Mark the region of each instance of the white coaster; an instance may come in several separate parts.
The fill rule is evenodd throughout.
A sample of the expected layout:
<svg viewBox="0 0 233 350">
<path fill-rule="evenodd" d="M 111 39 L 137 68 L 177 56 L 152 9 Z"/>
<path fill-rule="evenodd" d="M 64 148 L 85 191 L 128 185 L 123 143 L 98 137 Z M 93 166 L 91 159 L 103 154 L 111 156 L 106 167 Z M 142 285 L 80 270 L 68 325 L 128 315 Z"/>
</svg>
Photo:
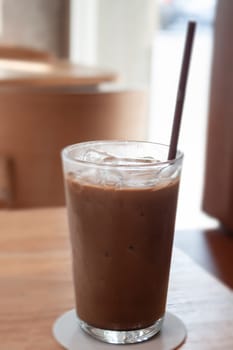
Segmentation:
<svg viewBox="0 0 233 350">
<path fill-rule="evenodd" d="M 139 350 L 173 350 L 183 343 L 186 337 L 186 329 L 182 321 L 174 315 L 170 313 L 166 313 L 162 329 L 158 334 L 147 341 L 140 343 L 125 345 L 116 345 L 104 343 L 93 338 L 80 329 L 74 308 L 73 309 L 65 313 L 56 320 L 53 327 L 53 334 L 58 343 L 68 350 L 113 350 L 113 347 L 124 350 L 133 350 L 133 348 Z"/>
</svg>

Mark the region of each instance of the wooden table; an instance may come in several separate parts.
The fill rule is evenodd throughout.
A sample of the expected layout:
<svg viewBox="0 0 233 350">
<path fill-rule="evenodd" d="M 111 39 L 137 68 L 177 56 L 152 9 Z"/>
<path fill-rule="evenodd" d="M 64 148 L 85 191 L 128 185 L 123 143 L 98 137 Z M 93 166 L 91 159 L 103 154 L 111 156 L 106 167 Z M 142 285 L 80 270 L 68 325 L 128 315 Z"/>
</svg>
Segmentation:
<svg viewBox="0 0 233 350">
<path fill-rule="evenodd" d="M 0 211 L 0 350 L 57 350 L 61 349 L 53 339 L 51 330 L 53 322 L 60 314 L 74 306 L 66 215 L 63 208 L 53 209 L 6 211 Z M 233 293 L 213 277 L 200 268 L 187 256 L 175 249 L 172 268 L 168 301 L 168 309 L 180 317 L 186 325 L 188 330 L 187 340 L 181 349 L 192 350 L 218 349 L 225 350 L 233 350 Z"/>
<path fill-rule="evenodd" d="M 0 87 L 17 87 L 44 88 L 59 87 L 63 86 L 70 87 L 74 87 L 95 86 L 101 83 L 116 82 L 119 78 L 118 74 L 110 70 L 95 66 L 89 66 L 74 64 L 65 60 L 55 60 L 48 62 L 24 61 L 4 60 L 0 59 Z"/>
</svg>

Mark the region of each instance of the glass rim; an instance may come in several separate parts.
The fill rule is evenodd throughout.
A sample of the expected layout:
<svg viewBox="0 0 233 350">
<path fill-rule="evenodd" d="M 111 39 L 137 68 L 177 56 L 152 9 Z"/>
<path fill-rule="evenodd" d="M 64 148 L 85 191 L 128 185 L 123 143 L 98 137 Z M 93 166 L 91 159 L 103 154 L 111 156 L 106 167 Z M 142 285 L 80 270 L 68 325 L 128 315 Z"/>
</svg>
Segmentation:
<svg viewBox="0 0 233 350">
<path fill-rule="evenodd" d="M 144 169 L 153 168 L 161 166 L 166 166 L 175 164 L 177 161 L 182 160 L 184 155 L 181 151 L 177 150 L 176 158 L 169 160 L 161 161 L 157 161 L 149 163 L 133 164 L 110 164 L 98 163 L 94 161 L 88 161 L 75 158 L 70 155 L 70 154 L 74 149 L 89 145 L 92 146 L 96 144 L 100 145 L 103 144 L 131 144 L 135 143 L 146 144 L 151 144 L 155 146 L 161 146 L 169 150 L 169 145 L 164 144 L 150 141 L 126 140 L 95 140 L 93 141 L 85 141 L 69 145 L 63 148 L 61 152 L 62 160 L 71 163 L 78 165 L 93 167 L 94 166 L 98 168 L 105 169 L 114 169 L 118 168 L 122 169 Z"/>
</svg>

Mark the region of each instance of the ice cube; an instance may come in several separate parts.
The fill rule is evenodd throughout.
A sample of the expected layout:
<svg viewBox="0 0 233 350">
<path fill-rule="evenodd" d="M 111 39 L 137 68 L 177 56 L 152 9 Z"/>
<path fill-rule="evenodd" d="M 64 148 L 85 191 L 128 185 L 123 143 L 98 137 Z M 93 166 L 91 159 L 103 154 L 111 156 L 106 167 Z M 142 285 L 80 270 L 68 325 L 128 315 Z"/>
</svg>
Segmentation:
<svg viewBox="0 0 233 350">
<path fill-rule="evenodd" d="M 120 157 L 110 156 L 104 159 L 104 161 L 105 164 L 121 165 L 125 165 L 125 166 L 129 165 L 130 166 L 145 165 L 150 164 L 157 163 L 157 160 L 148 157 L 136 158 Z"/>
<path fill-rule="evenodd" d="M 116 156 L 113 154 L 99 150 L 91 149 L 89 149 L 83 156 L 83 160 L 88 162 L 107 165 L 123 165 L 128 166 L 126 165 L 132 166 L 152 164 L 155 164 L 160 162 L 152 157 L 126 157 Z"/>
<path fill-rule="evenodd" d="M 105 161 L 109 156 L 109 154 L 105 152 L 101 151 L 98 151 L 94 149 L 89 149 L 88 152 L 87 150 L 83 156 L 83 160 L 88 162 L 95 163 L 101 163 Z"/>
<path fill-rule="evenodd" d="M 118 188 L 122 186 L 122 174 L 117 170 L 113 170 L 111 169 L 110 171 L 106 170 L 107 171 L 101 170 L 99 172 L 98 177 L 100 181 L 100 184 L 106 186 L 110 186 Z"/>
</svg>

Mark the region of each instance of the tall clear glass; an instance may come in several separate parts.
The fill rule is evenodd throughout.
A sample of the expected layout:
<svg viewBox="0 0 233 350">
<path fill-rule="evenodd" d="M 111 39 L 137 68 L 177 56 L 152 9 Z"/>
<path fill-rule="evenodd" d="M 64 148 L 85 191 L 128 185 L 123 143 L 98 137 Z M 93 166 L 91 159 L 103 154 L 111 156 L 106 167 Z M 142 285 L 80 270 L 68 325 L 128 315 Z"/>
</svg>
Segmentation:
<svg viewBox="0 0 233 350">
<path fill-rule="evenodd" d="M 72 251 L 74 284 L 77 314 L 81 328 L 94 337 L 103 341 L 116 344 L 133 343 L 147 340 L 161 330 L 165 311 L 176 210 L 178 191 L 183 155 L 178 151 L 176 159 L 167 162 L 168 146 L 147 142 L 125 141 L 92 141 L 69 146 L 63 150 L 62 155 Z"/>
</svg>

